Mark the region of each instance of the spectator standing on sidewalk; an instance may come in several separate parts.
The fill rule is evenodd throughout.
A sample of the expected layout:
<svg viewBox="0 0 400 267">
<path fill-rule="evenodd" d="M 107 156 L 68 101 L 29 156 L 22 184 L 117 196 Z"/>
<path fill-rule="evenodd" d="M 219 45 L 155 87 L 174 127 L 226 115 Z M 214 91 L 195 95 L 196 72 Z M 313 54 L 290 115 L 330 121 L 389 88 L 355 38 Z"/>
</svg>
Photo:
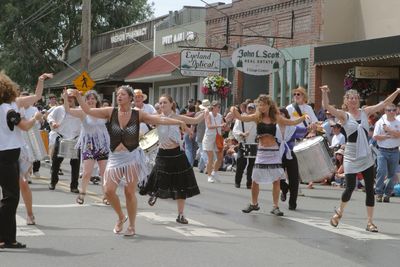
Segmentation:
<svg viewBox="0 0 400 267">
<path fill-rule="evenodd" d="M 396 107 L 394 104 L 390 104 L 385 107 L 385 115 L 376 122 L 373 137 L 377 142 L 378 148 L 377 165 L 376 186 L 375 190 L 377 202 L 390 202 L 390 197 L 392 193 L 394 185 L 393 182 L 399 162 L 400 131 L 400 121 L 396 119 Z M 385 184 L 385 178 L 386 177 L 387 181 Z"/>
<path fill-rule="evenodd" d="M 199 159 L 198 166 L 200 173 L 203 173 L 205 169 L 207 162 L 207 153 L 204 151 L 202 142 L 205 134 L 206 127 L 205 120 L 202 120 L 201 122 L 196 125 L 196 141 L 198 145 L 199 149 Z M 199 112 L 204 112 L 205 109 L 210 109 L 211 105 L 210 101 L 208 99 L 204 99 L 199 106 L 199 107 L 201 111 Z M 197 112 L 195 116 L 196 116 L 200 113 L 198 112 Z"/>
</svg>

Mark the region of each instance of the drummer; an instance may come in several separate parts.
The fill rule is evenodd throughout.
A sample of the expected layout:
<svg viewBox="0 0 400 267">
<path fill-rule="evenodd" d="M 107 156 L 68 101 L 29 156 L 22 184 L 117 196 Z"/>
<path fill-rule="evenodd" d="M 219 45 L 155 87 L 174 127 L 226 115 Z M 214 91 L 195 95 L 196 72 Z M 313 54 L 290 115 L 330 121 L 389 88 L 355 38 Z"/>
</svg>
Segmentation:
<svg viewBox="0 0 400 267">
<path fill-rule="evenodd" d="M 157 114 L 157 110 L 150 104 L 146 103 L 143 102 L 147 100 L 147 94 L 143 93 L 141 89 L 134 89 L 134 102 L 133 102 L 135 111 L 136 110 L 140 110 L 143 112 L 150 114 Z M 152 127 L 148 124 L 144 123 L 140 123 L 140 129 L 139 136 L 142 136 L 152 129 Z"/>
<path fill-rule="evenodd" d="M 129 225 L 124 234 L 126 236 L 134 236 L 137 207 L 136 190 L 138 183 L 147 179 L 148 171 L 145 165 L 144 153 L 139 146 L 139 124 L 141 122 L 153 125 L 163 124 L 164 125 L 180 125 L 184 130 L 186 126 L 184 122 L 178 120 L 157 115 L 151 115 L 140 110 L 131 109 L 131 103 L 134 97 L 134 90 L 129 86 L 120 86 L 117 90 L 117 99 L 118 107 L 112 107 L 90 108 L 85 102 L 79 91 L 75 90 L 72 93 L 77 99 L 83 111 L 87 114 L 91 116 L 108 120 L 107 129 L 110 136 L 110 153 L 104 176 L 105 195 L 118 216 L 118 220 L 114 227 L 113 231 L 116 235 L 122 233 L 124 223 L 129 219 Z M 122 210 L 119 198 L 116 191 L 119 184 L 124 185 L 124 190 L 128 217 L 125 216 Z"/>
<path fill-rule="evenodd" d="M 385 108 L 385 106 L 393 102 L 400 92 L 400 87 L 383 101 L 376 105 L 360 108 L 360 96 L 356 90 L 348 90 L 344 97 L 344 103 L 347 107 L 348 111 L 338 110 L 329 105 L 329 99 L 328 97 L 329 87 L 325 85 L 321 87 L 322 95 L 322 106 L 339 119 L 347 134 L 347 139 L 344 157 L 344 170 L 346 182 L 346 187 L 342 195 L 341 200 L 340 207 L 335 210 L 335 214 L 330 218 L 330 223 L 333 227 L 337 227 L 343 215 L 344 209 L 351 197 L 356 185 L 356 175 L 361 172 L 364 178 L 366 194 L 367 222 L 366 231 L 373 232 L 378 232 L 378 228 L 373 222 L 373 216 L 375 200 L 374 197 L 374 161 L 367 137 L 369 128 L 368 121 L 368 116 L 377 112 Z"/>
<path fill-rule="evenodd" d="M 259 210 L 258 197 L 260 189 L 258 184 L 262 183 L 266 184 L 271 183 L 273 184 L 272 194 L 273 200 L 273 208 L 270 213 L 279 216 L 283 216 L 283 212 L 281 212 L 278 205 L 280 189 L 280 179 L 284 179 L 285 175 L 282 165 L 282 160 L 281 153 L 275 138 L 277 129 L 275 125 L 295 125 L 303 121 L 309 117 L 307 115 L 303 115 L 299 118 L 292 121 L 281 116 L 276 105 L 269 95 L 260 95 L 256 101 L 257 105 L 257 110 L 254 114 L 246 115 L 241 115 L 236 107 L 231 107 L 231 111 L 237 119 L 246 122 L 252 121 L 257 123 L 258 147 L 252 178 L 251 197 L 252 195 L 251 203 L 241 211 L 247 213 Z"/>
<path fill-rule="evenodd" d="M 52 152 L 51 181 L 49 185 L 49 190 L 55 190 L 56 185 L 59 180 L 59 172 L 61 164 L 64 159 L 63 157 L 59 157 L 58 155 L 60 147 L 60 143 L 61 139 L 65 139 L 70 140 L 75 139 L 79 136 L 81 128 L 81 122 L 79 118 L 74 117 L 70 114 L 66 113 L 65 109 L 63 105 L 54 108 L 52 112 L 48 116 L 48 122 L 51 128 L 49 136 L 49 142 L 53 147 Z M 79 193 L 78 184 L 80 165 L 80 158 L 76 159 L 70 159 L 71 171 L 71 176 L 70 191 L 77 194 Z M 71 93 L 72 91 L 68 94 L 68 104 L 71 109 L 76 107 L 75 99 Z"/>
</svg>

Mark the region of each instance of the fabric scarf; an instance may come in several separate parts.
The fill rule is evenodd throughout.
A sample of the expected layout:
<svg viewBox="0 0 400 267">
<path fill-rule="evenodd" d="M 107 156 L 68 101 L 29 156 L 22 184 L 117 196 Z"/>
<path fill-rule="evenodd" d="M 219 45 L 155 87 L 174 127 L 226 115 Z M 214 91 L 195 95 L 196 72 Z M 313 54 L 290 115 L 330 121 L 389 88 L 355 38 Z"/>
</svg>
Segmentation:
<svg viewBox="0 0 400 267">
<path fill-rule="evenodd" d="M 296 127 L 290 126 L 285 126 L 285 131 L 286 132 L 282 133 L 279 126 L 277 124 L 276 127 L 277 128 L 276 135 L 277 142 L 280 143 L 279 148 L 279 152 L 281 157 L 283 157 L 283 155 L 286 155 L 286 159 L 291 160 L 292 158 L 290 147 L 288 146 L 287 141 L 292 137 L 296 130 Z"/>
</svg>

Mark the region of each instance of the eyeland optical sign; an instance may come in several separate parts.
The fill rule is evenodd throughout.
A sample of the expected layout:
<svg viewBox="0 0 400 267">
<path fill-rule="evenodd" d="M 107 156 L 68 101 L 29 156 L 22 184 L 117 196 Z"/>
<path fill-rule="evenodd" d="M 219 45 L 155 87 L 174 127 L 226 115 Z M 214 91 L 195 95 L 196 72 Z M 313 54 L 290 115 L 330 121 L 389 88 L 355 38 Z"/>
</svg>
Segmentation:
<svg viewBox="0 0 400 267">
<path fill-rule="evenodd" d="M 180 70 L 182 75 L 187 76 L 192 76 L 205 77 L 209 75 L 215 74 L 219 74 L 220 70 L 220 53 L 212 51 L 190 50 L 185 49 L 181 51 L 181 68 Z"/>
<path fill-rule="evenodd" d="M 278 50 L 272 47 L 264 45 L 247 45 L 239 48 L 234 51 L 232 55 L 232 62 L 235 67 L 239 70 L 247 74 L 260 76 L 270 74 L 280 69 L 284 64 L 285 60 L 283 54 Z"/>
</svg>

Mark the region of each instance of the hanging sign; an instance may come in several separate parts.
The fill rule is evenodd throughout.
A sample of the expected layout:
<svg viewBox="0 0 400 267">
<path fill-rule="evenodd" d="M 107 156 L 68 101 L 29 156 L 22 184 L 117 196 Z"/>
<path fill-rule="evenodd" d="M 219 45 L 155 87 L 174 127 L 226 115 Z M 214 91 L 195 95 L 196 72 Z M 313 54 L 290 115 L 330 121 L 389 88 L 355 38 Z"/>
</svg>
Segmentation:
<svg viewBox="0 0 400 267">
<path fill-rule="evenodd" d="M 181 50 L 181 68 L 180 70 L 182 75 L 187 76 L 192 76 L 205 77 L 209 75 L 216 74 L 220 74 L 220 53 L 211 51 L 189 50 Z"/>
<path fill-rule="evenodd" d="M 85 92 L 90 90 L 94 87 L 95 83 L 86 71 L 83 71 L 80 76 L 77 77 L 73 82 L 73 83 L 78 90 L 82 92 Z"/>
<path fill-rule="evenodd" d="M 260 76 L 263 75 L 268 75 L 280 69 L 284 65 L 285 61 L 284 55 L 278 50 L 272 47 L 264 45 L 249 45 L 247 46 L 241 47 L 235 50 L 232 55 L 232 62 L 235 68 L 247 74 Z"/>
<path fill-rule="evenodd" d="M 355 69 L 355 78 L 360 79 L 399 79 L 399 68 L 397 67 L 364 67 L 356 66 Z"/>
</svg>

